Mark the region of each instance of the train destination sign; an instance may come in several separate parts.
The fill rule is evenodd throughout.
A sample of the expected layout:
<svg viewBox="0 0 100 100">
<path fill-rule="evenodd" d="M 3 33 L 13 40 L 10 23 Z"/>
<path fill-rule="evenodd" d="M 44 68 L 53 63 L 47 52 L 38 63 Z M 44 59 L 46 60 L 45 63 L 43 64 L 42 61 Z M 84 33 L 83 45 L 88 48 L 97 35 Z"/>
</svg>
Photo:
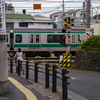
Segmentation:
<svg viewBox="0 0 100 100">
<path fill-rule="evenodd" d="M 5 35 L 6 33 L 6 28 L 5 15 L 5 0 L 0 0 L 0 35 Z"/>
</svg>

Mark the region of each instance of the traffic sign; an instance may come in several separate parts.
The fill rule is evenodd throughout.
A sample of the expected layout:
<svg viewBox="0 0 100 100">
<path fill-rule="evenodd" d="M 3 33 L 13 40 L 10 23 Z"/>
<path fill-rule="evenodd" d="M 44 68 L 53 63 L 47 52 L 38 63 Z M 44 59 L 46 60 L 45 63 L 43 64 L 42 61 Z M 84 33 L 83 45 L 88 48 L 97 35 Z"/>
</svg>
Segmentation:
<svg viewBox="0 0 100 100">
<path fill-rule="evenodd" d="M 92 32 L 87 32 L 85 33 L 89 38 L 92 34 Z"/>
<path fill-rule="evenodd" d="M 33 9 L 41 9 L 41 4 L 33 4 Z"/>
<path fill-rule="evenodd" d="M 6 34 L 6 27 L 5 14 L 5 0 L 0 0 L 0 35 L 2 35 Z"/>
</svg>

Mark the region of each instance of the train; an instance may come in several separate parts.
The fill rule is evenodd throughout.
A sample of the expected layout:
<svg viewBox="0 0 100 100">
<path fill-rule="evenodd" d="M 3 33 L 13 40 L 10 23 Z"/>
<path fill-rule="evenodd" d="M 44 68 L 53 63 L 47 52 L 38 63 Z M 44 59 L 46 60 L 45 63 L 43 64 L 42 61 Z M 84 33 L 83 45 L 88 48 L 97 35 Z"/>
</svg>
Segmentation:
<svg viewBox="0 0 100 100">
<path fill-rule="evenodd" d="M 17 52 L 18 48 L 21 48 L 22 51 L 26 57 L 33 57 L 37 56 L 46 57 L 50 57 L 51 55 L 51 53 L 53 53 L 58 57 L 67 51 L 68 43 L 68 34 L 67 30 L 66 33 L 62 33 L 62 29 L 14 29 L 13 32 L 10 32 L 10 30 L 7 30 L 7 51 L 9 54 L 12 50 L 15 54 Z M 70 39 L 71 47 L 71 51 L 70 51 L 72 55 L 74 55 L 76 51 L 76 47 L 80 46 L 83 41 L 87 39 L 87 37 L 85 33 L 86 33 L 84 29 L 76 30 L 71 29 L 70 32 Z M 60 43 L 61 38 L 63 35 L 66 36 L 65 45 L 61 44 Z"/>
</svg>

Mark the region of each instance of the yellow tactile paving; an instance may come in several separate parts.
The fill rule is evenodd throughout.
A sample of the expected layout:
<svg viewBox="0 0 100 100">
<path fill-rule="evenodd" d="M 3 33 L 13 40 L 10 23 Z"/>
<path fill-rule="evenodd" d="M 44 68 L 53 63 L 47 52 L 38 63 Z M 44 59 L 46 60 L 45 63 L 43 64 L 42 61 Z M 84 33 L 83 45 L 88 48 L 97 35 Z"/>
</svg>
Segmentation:
<svg viewBox="0 0 100 100">
<path fill-rule="evenodd" d="M 26 88 L 20 83 L 16 80 L 10 77 L 7 78 L 18 88 L 18 89 L 24 93 L 27 99 L 28 100 L 38 100 L 34 94 L 28 89 Z"/>
</svg>

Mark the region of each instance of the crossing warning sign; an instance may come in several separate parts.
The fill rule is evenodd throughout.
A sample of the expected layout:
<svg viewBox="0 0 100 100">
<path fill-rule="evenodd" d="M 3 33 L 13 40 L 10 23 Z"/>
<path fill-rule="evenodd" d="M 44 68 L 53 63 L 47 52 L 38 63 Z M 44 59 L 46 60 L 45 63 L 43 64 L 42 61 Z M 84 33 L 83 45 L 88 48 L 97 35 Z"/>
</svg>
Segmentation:
<svg viewBox="0 0 100 100">
<path fill-rule="evenodd" d="M 89 38 L 92 34 L 92 32 L 87 32 L 85 33 Z"/>
</svg>

